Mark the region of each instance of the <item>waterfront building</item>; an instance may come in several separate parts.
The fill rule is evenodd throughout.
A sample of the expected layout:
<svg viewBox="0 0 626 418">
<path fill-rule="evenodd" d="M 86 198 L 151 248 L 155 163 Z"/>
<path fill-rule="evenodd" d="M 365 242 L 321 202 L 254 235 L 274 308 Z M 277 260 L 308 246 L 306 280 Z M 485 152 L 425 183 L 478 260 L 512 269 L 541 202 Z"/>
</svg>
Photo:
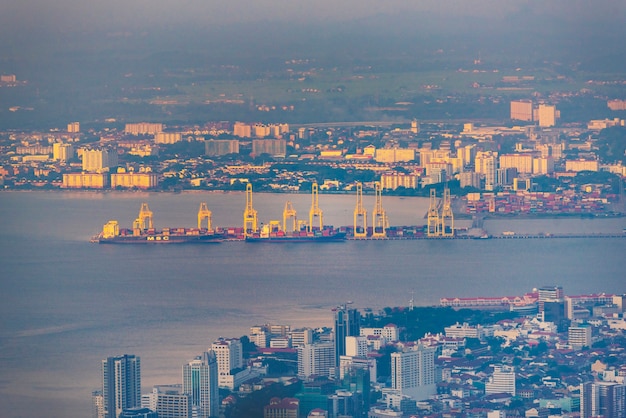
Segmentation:
<svg viewBox="0 0 626 418">
<path fill-rule="evenodd" d="M 331 343 L 317 343 L 315 344 L 305 344 L 297 347 L 298 369 L 298 377 L 305 379 L 309 378 L 311 376 L 324 376 L 328 377 L 330 375 L 331 369 L 335 367 L 335 346 Z"/>
<path fill-rule="evenodd" d="M 576 350 L 580 350 L 584 347 L 591 347 L 592 343 L 592 329 L 591 325 L 587 324 L 582 324 L 578 326 L 570 326 L 568 329 L 568 342 L 571 347 Z"/>
<path fill-rule="evenodd" d="M 205 141 L 205 155 L 210 156 L 220 156 L 230 154 L 239 154 L 239 141 L 235 139 L 229 140 L 219 140 L 211 139 Z"/>
<path fill-rule="evenodd" d="M 510 118 L 513 120 L 518 120 L 532 122 L 533 120 L 533 105 L 532 101 L 528 100 L 519 100 L 515 101 L 510 101 Z"/>
<path fill-rule="evenodd" d="M 110 175 L 110 184 L 111 188 L 127 188 L 148 189 L 155 188 L 158 184 L 158 177 L 156 173 L 143 173 L 121 172 Z"/>
<path fill-rule="evenodd" d="M 395 190 L 399 187 L 403 187 L 409 189 L 414 189 L 418 188 L 419 176 L 415 174 L 406 174 L 395 171 L 381 174 L 381 188 L 389 190 Z"/>
<path fill-rule="evenodd" d="M 104 414 L 104 418 L 118 418 L 124 409 L 141 407 L 141 374 L 140 359 L 138 356 L 125 354 L 121 356 L 109 357 L 102 361 L 102 390 Z"/>
<path fill-rule="evenodd" d="M 158 132 L 154 134 L 154 140 L 155 144 L 173 144 L 182 141 L 182 133 L 168 132 Z"/>
<path fill-rule="evenodd" d="M 77 188 L 105 189 L 109 187 L 110 181 L 109 175 L 105 173 L 64 173 L 61 187 L 70 189 Z"/>
<path fill-rule="evenodd" d="M 360 314 L 358 310 L 348 308 L 347 305 L 344 305 L 333 309 L 334 317 L 334 326 L 333 331 L 334 335 L 335 355 L 335 366 L 339 366 L 339 360 L 341 355 L 346 355 L 346 337 L 351 336 L 360 336 Z"/>
<path fill-rule="evenodd" d="M 485 385 L 485 390 L 486 394 L 507 393 L 513 396 L 516 396 L 516 386 L 515 381 L 516 375 L 513 367 L 504 365 L 500 366 L 494 366 L 494 372 Z"/>
<path fill-rule="evenodd" d="M 602 417 L 607 418 L 622 418 L 626 417 L 626 386 L 615 382 L 610 382 L 599 381 L 595 382 L 588 382 L 580 384 L 580 418 Z"/>
<path fill-rule="evenodd" d="M 146 135 L 144 134 L 153 135 L 159 133 L 163 131 L 163 123 L 149 123 L 143 122 L 141 123 L 129 123 L 125 124 L 124 132 L 128 134 L 137 135 Z"/>
<path fill-rule="evenodd" d="M 193 412 L 193 418 L 203 418 L 214 417 L 219 414 L 218 369 L 218 364 L 215 352 L 209 351 L 197 357 L 187 364 L 183 365 L 183 393 L 190 396 L 190 406 Z"/>
<path fill-rule="evenodd" d="M 435 374 L 435 367 L 434 362 L 436 347 L 429 347 L 419 344 L 401 352 L 396 352 L 391 354 L 391 387 L 412 398 L 416 400 L 423 400 L 436 393 Z"/>
</svg>

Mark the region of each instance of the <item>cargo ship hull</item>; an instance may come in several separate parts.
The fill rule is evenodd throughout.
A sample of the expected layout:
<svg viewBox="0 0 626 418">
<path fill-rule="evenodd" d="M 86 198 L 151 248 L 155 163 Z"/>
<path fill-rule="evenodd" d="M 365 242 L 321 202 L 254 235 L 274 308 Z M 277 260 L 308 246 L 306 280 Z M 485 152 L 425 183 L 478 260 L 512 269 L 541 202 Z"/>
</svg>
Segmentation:
<svg viewBox="0 0 626 418">
<path fill-rule="evenodd" d="M 149 245 L 154 244 L 204 244 L 219 243 L 224 240 L 223 234 L 209 234 L 187 235 L 165 234 L 158 233 L 154 234 L 126 235 L 119 235 L 111 237 L 105 237 L 100 234 L 92 239 L 92 242 L 96 242 L 102 244 L 122 244 L 120 245 L 145 244 Z"/>
<path fill-rule="evenodd" d="M 245 237 L 245 242 L 258 243 L 307 243 L 342 242 L 346 240 L 346 234 L 342 232 L 336 232 L 338 233 L 327 235 L 278 235 L 262 236 L 254 235 Z"/>
</svg>

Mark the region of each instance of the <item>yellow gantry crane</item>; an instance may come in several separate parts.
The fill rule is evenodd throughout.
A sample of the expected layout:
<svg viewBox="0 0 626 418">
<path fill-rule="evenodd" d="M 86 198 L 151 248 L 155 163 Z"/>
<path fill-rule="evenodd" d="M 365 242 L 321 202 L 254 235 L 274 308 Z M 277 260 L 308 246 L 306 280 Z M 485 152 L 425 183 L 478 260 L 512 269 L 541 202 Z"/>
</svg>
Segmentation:
<svg viewBox="0 0 626 418">
<path fill-rule="evenodd" d="M 450 192 L 449 188 L 445 188 L 441 215 L 440 219 L 441 223 L 440 231 L 439 232 L 441 237 L 454 237 L 454 217 L 453 212 L 451 206 L 451 201 Z"/>
<path fill-rule="evenodd" d="M 323 213 L 319 206 L 319 202 L 318 200 L 319 194 L 319 190 L 317 182 L 314 182 L 312 186 L 312 203 L 309 214 L 309 230 L 313 231 L 314 227 L 316 224 L 315 219 L 319 220 L 319 230 L 323 230 Z"/>
<path fill-rule="evenodd" d="M 141 230 L 152 229 L 153 227 L 153 223 L 152 212 L 149 208 L 147 203 L 142 203 L 137 219 L 134 221 L 133 226 L 134 233 L 135 235 L 139 234 Z"/>
<path fill-rule="evenodd" d="M 440 233 L 439 228 L 440 226 L 438 208 L 438 204 L 436 195 L 436 191 L 433 187 L 430 191 L 430 203 L 429 208 L 427 214 L 427 237 L 438 237 Z"/>
<path fill-rule="evenodd" d="M 243 227 L 245 236 L 248 236 L 252 233 L 257 231 L 257 211 L 253 208 L 252 201 L 252 184 L 248 183 L 246 187 L 246 206 L 243 217 L 244 223 Z"/>
<path fill-rule="evenodd" d="M 283 231 L 286 233 L 290 232 L 294 232 L 298 229 L 298 224 L 295 210 L 292 205 L 291 201 L 287 201 L 283 213 Z"/>
<path fill-rule="evenodd" d="M 356 186 L 357 186 L 357 203 L 354 212 L 354 230 L 353 234 L 355 238 L 366 238 L 367 234 L 367 212 L 364 208 L 362 202 L 362 196 L 363 192 L 362 187 L 362 183 L 358 182 Z"/>
<path fill-rule="evenodd" d="M 386 238 L 386 231 L 389 226 L 388 220 L 386 212 L 383 208 L 382 203 L 382 188 L 380 182 L 375 182 L 375 195 L 376 193 L 375 207 L 372 216 L 372 226 L 373 228 L 372 237 L 377 238 Z"/>
<path fill-rule="evenodd" d="M 206 230 L 208 231 L 212 230 L 212 213 L 208 208 L 206 203 L 202 202 L 199 209 L 198 214 L 198 229 L 202 229 L 203 222 L 206 220 Z"/>
</svg>

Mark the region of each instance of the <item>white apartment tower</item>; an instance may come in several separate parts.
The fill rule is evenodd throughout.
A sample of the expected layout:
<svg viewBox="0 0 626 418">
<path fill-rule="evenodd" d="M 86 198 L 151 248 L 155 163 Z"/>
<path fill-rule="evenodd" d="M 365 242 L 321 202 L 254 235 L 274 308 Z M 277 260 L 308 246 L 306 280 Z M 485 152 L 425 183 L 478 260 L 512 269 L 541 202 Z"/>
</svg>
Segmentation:
<svg viewBox="0 0 626 418">
<path fill-rule="evenodd" d="M 219 412 L 218 371 L 218 364 L 215 352 L 210 351 L 204 353 L 187 364 L 183 365 L 183 393 L 190 395 L 191 401 L 190 400 L 194 418 L 206 418 L 218 416 Z"/>
<path fill-rule="evenodd" d="M 498 154 L 490 151 L 485 152 L 478 152 L 474 161 L 475 163 L 475 172 L 480 174 L 484 176 L 485 180 L 485 190 L 493 190 L 496 183 L 496 174 L 498 159 Z"/>
<path fill-rule="evenodd" d="M 393 353 L 391 355 L 391 372 L 392 388 L 416 400 L 423 400 L 436 393 L 435 374 L 435 367 L 434 362 L 436 347 L 429 347 L 419 344 L 406 351 Z"/>
<path fill-rule="evenodd" d="M 516 375 L 513 367 L 507 366 L 494 366 L 494 370 L 493 374 L 485 385 L 486 394 L 505 393 L 511 394 L 512 396 L 516 396 L 516 390 L 515 381 Z"/>
<path fill-rule="evenodd" d="M 333 343 L 319 343 L 315 344 L 306 344 L 298 346 L 297 350 L 298 360 L 298 376 L 301 378 L 307 378 L 312 375 L 329 376 L 331 368 L 335 367 L 335 347 Z"/>
<path fill-rule="evenodd" d="M 117 166 L 118 162 L 117 156 L 117 152 L 113 150 L 99 149 L 85 149 L 82 153 L 82 171 L 89 172 L 101 173 L 108 170 L 109 168 Z"/>
<path fill-rule="evenodd" d="M 231 370 L 243 367 L 243 360 L 242 345 L 239 339 L 235 338 L 226 339 L 224 338 L 220 338 L 212 344 L 211 348 L 214 352 L 217 360 L 218 372 L 221 375 L 229 375 Z"/>
</svg>

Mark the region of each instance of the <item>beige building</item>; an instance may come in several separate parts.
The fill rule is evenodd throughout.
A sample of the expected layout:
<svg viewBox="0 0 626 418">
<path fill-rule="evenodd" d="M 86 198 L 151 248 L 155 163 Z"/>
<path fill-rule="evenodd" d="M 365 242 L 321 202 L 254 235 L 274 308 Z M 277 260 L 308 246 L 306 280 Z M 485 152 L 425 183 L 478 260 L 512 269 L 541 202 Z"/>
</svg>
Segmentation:
<svg viewBox="0 0 626 418">
<path fill-rule="evenodd" d="M 102 173 L 68 173 L 63 175 L 62 188 L 86 188 L 103 189 L 109 187 L 109 175 Z"/>
<path fill-rule="evenodd" d="M 533 172 L 533 159 L 532 155 L 528 154 L 505 154 L 500 156 L 499 161 L 499 168 L 516 168 L 519 173 L 525 173 L 529 174 Z"/>
<path fill-rule="evenodd" d="M 418 187 L 419 181 L 419 176 L 412 174 L 407 174 L 396 172 L 389 172 L 381 175 L 381 185 L 382 189 L 395 190 L 400 187 L 415 189 Z"/>
<path fill-rule="evenodd" d="M 613 100 L 608 100 L 607 103 L 608 108 L 612 110 L 626 110 L 626 100 L 620 100 L 617 99 Z"/>
<path fill-rule="evenodd" d="M 57 143 L 53 143 L 53 159 L 56 161 L 68 161 L 74 157 L 74 147 L 70 144 Z"/>
<path fill-rule="evenodd" d="M 513 120 L 529 121 L 529 122 L 533 121 L 533 105 L 532 101 L 528 100 L 520 100 L 518 101 L 511 101 L 510 106 L 510 118 Z"/>
<path fill-rule="evenodd" d="M 124 188 L 152 189 L 158 186 L 158 176 L 154 173 L 117 173 L 115 174 L 111 174 L 111 188 L 115 188 L 119 187 Z"/>
<path fill-rule="evenodd" d="M 163 131 L 163 123 L 149 123 L 143 122 L 141 123 L 130 123 L 126 124 L 124 132 L 128 134 L 139 135 L 149 134 L 153 135 L 159 133 Z"/>
<path fill-rule="evenodd" d="M 252 154 L 258 156 L 262 154 L 268 154 L 272 156 L 283 157 L 286 155 L 286 141 L 282 139 L 256 139 L 252 141 Z"/>
<path fill-rule="evenodd" d="M 549 157 L 543 157 L 533 158 L 533 171 L 532 169 L 533 174 L 539 174 L 541 175 L 546 174 L 550 174 L 554 172 L 554 158 L 547 156 Z"/>
<path fill-rule="evenodd" d="M 407 162 L 415 160 L 415 150 L 413 149 L 389 148 L 391 149 L 377 149 L 374 157 L 375 161 L 380 162 L 386 163 L 401 162 Z"/>
<path fill-rule="evenodd" d="M 86 172 L 101 172 L 108 171 L 109 168 L 117 166 L 118 162 L 116 150 L 98 149 L 82 149 L 82 169 Z"/>
<path fill-rule="evenodd" d="M 205 154 L 208 156 L 218 156 L 230 154 L 234 153 L 235 154 L 239 154 L 239 141 L 234 139 L 232 140 L 217 140 L 211 139 L 205 141 Z"/>
<path fill-rule="evenodd" d="M 560 114 L 554 105 L 540 104 L 537 109 L 537 117 L 538 123 L 540 127 L 551 127 L 555 126 Z"/>
<path fill-rule="evenodd" d="M 159 132 L 154 135 L 154 142 L 157 144 L 173 144 L 178 142 L 182 140 L 182 134 L 180 133 L 168 132 Z"/>
<path fill-rule="evenodd" d="M 599 162 L 596 160 L 584 160 L 580 159 L 578 160 L 566 160 L 566 171 L 574 172 L 587 171 L 599 171 Z"/>
<path fill-rule="evenodd" d="M 72 122 L 67 124 L 67 132 L 70 133 L 76 133 L 80 132 L 80 123 L 78 122 Z"/>
<path fill-rule="evenodd" d="M 242 122 L 235 122 L 234 125 L 233 130 L 233 134 L 238 137 L 244 138 L 248 138 L 252 137 L 252 129 L 250 125 Z"/>
<path fill-rule="evenodd" d="M 498 152 L 487 151 L 485 152 L 477 152 L 475 160 L 475 172 L 480 174 L 484 176 L 485 180 L 485 190 L 492 190 L 496 184 L 496 171 L 498 167 Z"/>
</svg>

